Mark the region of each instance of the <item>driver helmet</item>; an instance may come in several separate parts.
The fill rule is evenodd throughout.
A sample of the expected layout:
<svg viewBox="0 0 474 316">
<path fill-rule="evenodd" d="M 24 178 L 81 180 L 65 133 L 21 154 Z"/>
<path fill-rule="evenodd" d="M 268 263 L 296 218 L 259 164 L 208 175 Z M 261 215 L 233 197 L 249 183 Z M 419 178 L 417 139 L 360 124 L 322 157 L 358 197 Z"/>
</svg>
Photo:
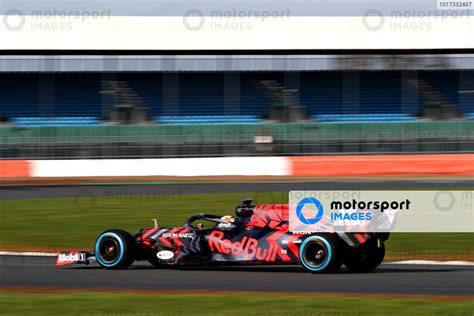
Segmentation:
<svg viewBox="0 0 474 316">
<path fill-rule="evenodd" d="M 231 216 L 228 215 L 221 217 L 221 220 L 225 222 L 229 222 L 232 223 L 236 220 Z"/>
</svg>

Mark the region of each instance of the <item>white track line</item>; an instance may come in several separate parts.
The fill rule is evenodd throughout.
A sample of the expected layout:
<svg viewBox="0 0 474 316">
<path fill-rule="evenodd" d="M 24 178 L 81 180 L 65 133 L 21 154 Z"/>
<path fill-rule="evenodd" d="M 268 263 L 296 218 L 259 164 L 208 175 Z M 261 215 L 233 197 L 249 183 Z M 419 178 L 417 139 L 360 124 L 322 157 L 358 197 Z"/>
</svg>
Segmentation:
<svg viewBox="0 0 474 316">
<path fill-rule="evenodd" d="M 424 260 L 403 260 L 405 261 L 385 262 L 383 263 L 390 264 L 399 264 L 418 265 L 447 265 L 468 266 L 474 266 L 474 262 L 464 261 L 444 261 Z"/>
<path fill-rule="evenodd" d="M 402 261 L 384 262 L 386 264 L 397 264 L 420 265 L 447 265 L 468 266 L 474 266 L 474 262 L 464 261 L 445 261 L 423 260 L 406 260 Z M 4 251 L 0 251 L 0 256 L 23 256 L 46 257 L 55 257 L 57 253 L 35 252 L 18 252 Z"/>
<path fill-rule="evenodd" d="M 56 253 L 37 252 L 18 252 L 4 251 L 0 251 L 0 256 L 26 256 L 45 257 L 55 257 L 56 255 Z"/>
</svg>

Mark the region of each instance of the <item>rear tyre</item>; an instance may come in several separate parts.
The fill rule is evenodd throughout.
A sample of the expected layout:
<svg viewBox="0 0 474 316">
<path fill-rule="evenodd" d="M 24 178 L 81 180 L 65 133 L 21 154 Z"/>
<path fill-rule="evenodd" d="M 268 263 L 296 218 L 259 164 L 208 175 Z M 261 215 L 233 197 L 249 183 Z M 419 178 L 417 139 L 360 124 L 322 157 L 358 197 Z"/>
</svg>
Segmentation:
<svg viewBox="0 0 474 316">
<path fill-rule="evenodd" d="M 136 245 L 134 238 L 127 232 L 123 230 L 113 229 L 104 232 L 97 238 L 94 249 L 95 255 L 98 263 L 103 267 L 110 269 L 126 269 L 135 261 Z"/>
<path fill-rule="evenodd" d="M 338 239 L 331 235 L 315 235 L 307 238 L 303 241 L 300 247 L 299 252 L 300 261 L 303 268 L 308 271 L 314 273 L 326 273 L 334 271 L 340 268 L 342 264 L 339 243 Z"/>
<path fill-rule="evenodd" d="M 360 273 L 364 272 L 368 272 L 378 267 L 383 261 L 385 253 L 385 247 L 383 241 L 379 240 L 380 244 L 369 242 L 362 245 L 358 248 L 349 252 L 344 260 L 344 264 L 350 271 Z"/>
</svg>

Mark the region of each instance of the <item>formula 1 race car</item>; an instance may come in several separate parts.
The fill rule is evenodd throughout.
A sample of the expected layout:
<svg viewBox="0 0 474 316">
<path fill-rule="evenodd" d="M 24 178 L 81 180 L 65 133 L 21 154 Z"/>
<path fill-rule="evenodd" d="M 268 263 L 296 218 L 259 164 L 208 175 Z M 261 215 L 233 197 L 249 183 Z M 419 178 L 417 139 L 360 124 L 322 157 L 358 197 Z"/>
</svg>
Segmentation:
<svg viewBox="0 0 474 316">
<path fill-rule="evenodd" d="M 126 269 L 135 261 L 145 260 L 158 267 L 221 264 L 301 264 L 305 270 L 315 273 L 323 273 L 338 270 L 343 264 L 350 270 L 356 272 L 365 272 L 375 269 L 383 260 L 385 253 L 384 243 L 388 238 L 388 234 L 350 233 L 324 233 L 298 234 L 288 231 L 288 204 L 269 204 L 251 205 L 252 200 L 246 199 L 235 209 L 236 217 L 201 214 L 192 215 L 182 226 L 172 228 L 158 227 L 156 220 L 154 228 L 141 229 L 137 234 L 132 235 L 125 231 L 117 229 L 108 230 L 99 235 L 95 243 L 93 252 L 76 251 L 58 253 L 56 265 L 60 266 L 75 263 L 87 264 L 94 259 L 103 267 L 109 269 Z M 213 227 L 204 229 L 203 221 L 207 222 Z"/>
</svg>

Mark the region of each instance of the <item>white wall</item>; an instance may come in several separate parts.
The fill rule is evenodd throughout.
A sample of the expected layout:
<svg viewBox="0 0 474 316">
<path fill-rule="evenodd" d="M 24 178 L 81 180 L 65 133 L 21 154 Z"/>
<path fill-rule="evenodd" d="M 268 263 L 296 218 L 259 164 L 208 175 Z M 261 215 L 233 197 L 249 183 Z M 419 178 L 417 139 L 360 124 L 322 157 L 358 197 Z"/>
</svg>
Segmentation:
<svg viewBox="0 0 474 316">
<path fill-rule="evenodd" d="M 217 158 L 187 158 L 165 159 L 136 159 L 72 160 L 37 160 L 31 161 L 31 177 L 84 177 L 107 176 L 215 176 L 236 175 L 249 176 L 272 175 L 288 175 L 290 172 L 290 163 L 286 157 L 221 157 Z"/>
<path fill-rule="evenodd" d="M 364 18 L 360 16 L 333 17 L 335 16 L 315 17 L 298 16 L 283 18 L 252 21 L 250 27 L 248 18 L 215 18 L 205 17 L 202 27 L 198 27 L 200 22 L 191 17 L 185 24 L 183 16 L 163 17 L 145 17 L 111 16 L 99 19 L 74 19 L 35 17 L 25 15 L 20 17 L 12 16 L 0 16 L 0 49 L 5 50 L 13 49 L 58 50 L 67 49 L 148 50 L 197 50 L 206 49 L 213 50 L 226 49 L 230 50 L 265 49 L 419 49 L 442 48 L 474 48 L 474 21 L 473 16 L 436 18 L 419 17 L 399 18 L 389 16 Z M 188 26 L 200 28 L 191 31 Z"/>
</svg>

